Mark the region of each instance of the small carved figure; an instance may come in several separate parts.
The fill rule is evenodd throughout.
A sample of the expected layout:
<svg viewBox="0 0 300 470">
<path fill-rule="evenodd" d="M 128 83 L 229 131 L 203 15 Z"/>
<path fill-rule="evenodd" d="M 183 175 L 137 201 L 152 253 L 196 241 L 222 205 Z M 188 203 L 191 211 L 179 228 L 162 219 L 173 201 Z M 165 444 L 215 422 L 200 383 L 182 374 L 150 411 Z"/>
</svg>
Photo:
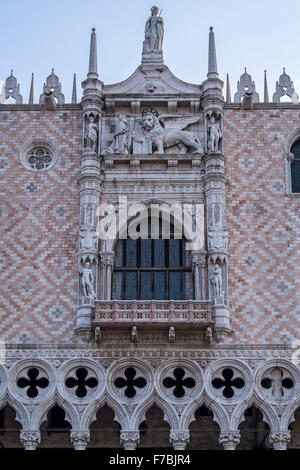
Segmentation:
<svg viewBox="0 0 300 470">
<path fill-rule="evenodd" d="M 163 39 L 164 35 L 164 25 L 163 18 L 158 15 L 159 11 L 158 7 L 154 6 L 151 9 L 151 15 L 148 19 L 145 26 L 145 39 L 149 41 L 149 46 L 151 51 L 158 51 L 162 50 Z"/>
<path fill-rule="evenodd" d="M 205 340 L 207 344 L 212 344 L 213 336 L 212 332 L 212 328 L 211 327 L 207 327 L 205 334 Z"/>
<path fill-rule="evenodd" d="M 223 244 L 224 250 L 228 250 L 228 232 L 226 228 L 224 228 L 223 231 Z"/>
<path fill-rule="evenodd" d="M 82 269 L 80 273 L 82 276 L 82 285 L 84 296 L 96 299 L 96 295 L 93 284 L 94 284 L 94 277 L 91 268 L 91 264 L 88 262 L 86 262 L 83 269 Z"/>
<path fill-rule="evenodd" d="M 211 282 L 212 282 L 214 293 L 214 297 L 220 297 L 222 294 L 222 270 L 218 264 L 216 264 L 214 268 L 213 272 L 210 277 Z"/>
<path fill-rule="evenodd" d="M 222 136 L 221 126 L 220 125 L 216 120 L 215 116 L 212 115 L 209 120 L 209 122 L 207 128 L 208 137 L 207 146 L 209 152 L 218 152 L 220 149 L 220 144 Z"/>
<path fill-rule="evenodd" d="M 96 123 L 94 122 L 95 120 L 93 115 L 89 116 L 89 122 L 86 129 L 85 136 L 85 144 L 86 148 L 89 148 L 92 152 L 96 152 L 96 148 L 98 136 L 98 127 Z"/>
<path fill-rule="evenodd" d="M 176 338 L 175 327 L 173 326 L 172 325 L 169 329 L 169 342 L 175 342 Z"/>
<path fill-rule="evenodd" d="M 130 138 L 128 126 L 128 120 L 126 115 L 120 114 L 118 122 L 116 132 L 112 143 L 109 147 L 104 150 L 104 153 L 108 153 L 110 154 L 114 153 L 121 154 L 128 154 L 130 145 Z"/>
</svg>

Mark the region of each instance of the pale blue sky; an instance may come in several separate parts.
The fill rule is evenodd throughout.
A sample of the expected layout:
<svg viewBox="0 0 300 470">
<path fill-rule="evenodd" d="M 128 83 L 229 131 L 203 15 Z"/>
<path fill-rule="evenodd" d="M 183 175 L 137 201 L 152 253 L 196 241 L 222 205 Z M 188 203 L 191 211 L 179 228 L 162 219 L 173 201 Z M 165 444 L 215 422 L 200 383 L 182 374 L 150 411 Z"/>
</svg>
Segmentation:
<svg viewBox="0 0 300 470">
<path fill-rule="evenodd" d="M 60 79 L 66 102 L 70 102 L 73 72 L 77 73 L 77 92 L 81 92 L 81 81 L 87 76 L 88 54 L 91 28 L 96 26 L 98 43 L 98 71 L 104 83 L 113 83 L 126 79 L 140 63 L 145 21 L 149 15 L 153 0 L 50 0 L 0 0 L 0 80 L 6 79 L 12 67 L 20 84 L 24 102 L 28 102 L 31 72 L 35 72 L 35 103 L 42 91 L 43 82 L 53 66 Z M 263 71 L 267 68 L 270 97 L 275 90 L 275 83 L 285 66 L 298 90 L 300 86 L 300 63 L 299 59 L 300 41 L 300 0 L 279 1 L 275 0 L 206 0 L 158 0 L 156 5 L 161 9 L 165 24 L 164 53 L 165 62 L 176 76 L 188 82 L 199 83 L 206 78 L 207 68 L 208 31 L 211 24 L 215 27 L 218 65 L 221 78 L 225 81 L 226 73 L 230 74 L 232 96 L 235 90 L 237 81 L 245 66 L 255 81 L 261 100 L 263 96 Z"/>
</svg>

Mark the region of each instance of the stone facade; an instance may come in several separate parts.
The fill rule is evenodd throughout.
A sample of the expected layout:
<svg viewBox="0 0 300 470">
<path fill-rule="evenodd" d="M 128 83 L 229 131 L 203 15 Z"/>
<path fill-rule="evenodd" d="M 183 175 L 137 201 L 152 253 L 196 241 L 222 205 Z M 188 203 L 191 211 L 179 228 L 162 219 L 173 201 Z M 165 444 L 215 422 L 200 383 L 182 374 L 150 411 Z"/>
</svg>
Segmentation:
<svg viewBox="0 0 300 470">
<path fill-rule="evenodd" d="M 44 448 L 73 447 L 79 451 L 89 447 L 203 449 L 299 448 L 300 371 L 298 364 L 300 253 L 299 195 L 291 192 L 291 147 L 300 137 L 298 97 L 286 72 L 280 77 L 272 103 L 260 101 L 250 74 L 244 71 L 233 104 L 230 99 L 229 82 L 225 100 L 217 68 L 214 32 L 210 27 L 208 77 L 199 85 L 188 84 L 175 77 L 163 62 L 164 23 L 154 6 L 147 22 L 141 65 L 126 81 L 112 85 L 103 85 L 98 74 L 96 32 L 92 30 L 89 67 L 80 104 L 76 104 L 76 81 L 71 104 L 66 104 L 59 78 L 51 71 L 38 104 L 33 104 L 33 81 L 30 104 L 24 104 L 16 78 L 11 73 L 6 82 L 5 97 L 15 99 L 15 104 L 0 104 L 0 186 L 1 190 L 0 305 L 0 443 L 5 447 Z M 116 271 L 120 263 L 118 245 L 135 216 L 141 225 L 155 206 L 165 218 L 172 212 L 174 230 L 183 229 L 188 249 L 183 270 L 187 272 L 184 298 L 123 299 Z M 279 102 L 286 89 L 292 103 Z M 113 237 L 103 233 L 114 228 L 114 219 L 118 222 Z M 106 219 L 111 211 L 117 218 Z"/>
</svg>

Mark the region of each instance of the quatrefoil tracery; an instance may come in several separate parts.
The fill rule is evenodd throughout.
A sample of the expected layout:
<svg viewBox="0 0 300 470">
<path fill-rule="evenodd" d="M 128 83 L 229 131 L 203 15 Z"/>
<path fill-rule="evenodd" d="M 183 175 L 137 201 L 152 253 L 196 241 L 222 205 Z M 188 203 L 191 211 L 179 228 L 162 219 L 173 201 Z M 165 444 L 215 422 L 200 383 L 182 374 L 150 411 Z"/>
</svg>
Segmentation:
<svg viewBox="0 0 300 470">
<path fill-rule="evenodd" d="M 127 398 L 133 398 L 136 394 L 136 387 L 139 388 L 143 388 L 145 387 L 147 382 L 146 382 L 145 378 L 141 377 L 139 377 L 135 378 L 136 374 L 137 374 L 136 370 L 132 367 L 127 367 L 124 373 L 126 380 L 122 377 L 117 377 L 114 382 L 114 385 L 118 388 L 122 388 L 126 387 L 124 393 Z"/>
<path fill-rule="evenodd" d="M 232 369 L 228 368 L 222 370 L 222 375 L 224 379 L 222 380 L 223 379 L 217 377 L 212 380 L 212 386 L 217 389 L 219 389 L 224 388 L 222 392 L 224 397 L 227 398 L 231 398 L 233 397 L 235 393 L 234 388 L 240 389 L 244 387 L 245 386 L 245 382 L 244 381 L 241 377 L 237 377 L 233 379 L 234 373 Z"/>
<path fill-rule="evenodd" d="M 71 389 L 76 387 L 75 393 L 77 397 L 82 398 L 86 396 L 88 392 L 87 387 L 89 388 L 93 388 L 97 387 L 98 383 L 98 381 L 95 377 L 91 377 L 87 378 L 88 374 L 88 373 L 87 369 L 83 368 L 78 368 L 75 373 L 77 379 L 73 377 L 70 377 L 66 379 L 65 383 L 66 387 Z"/>
<path fill-rule="evenodd" d="M 38 388 L 42 388 L 42 389 L 46 388 L 49 384 L 49 380 L 45 377 L 41 377 L 38 379 L 40 372 L 37 368 L 32 368 L 27 371 L 27 376 L 29 377 L 20 377 L 17 381 L 17 386 L 22 389 L 27 387 L 27 389 L 26 393 L 29 398 L 34 398 L 38 395 L 39 391 Z"/>
<path fill-rule="evenodd" d="M 190 389 L 194 387 L 195 387 L 196 384 L 194 379 L 190 377 L 188 377 L 184 378 L 185 374 L 185 371 L 181 368 L 175 368 L 173 371 L 173 376 L 176 378 L 170 377 L 165 377 L 163 381 L 163 386 L 167 388 L 171 388 L 174 387 L 173 393 L 176 398 L 182 398 L 185 394 L 185 387 Z"/>
<path fill-rule="evenodd" d="M 283 370 L 278 367 L 274 367 L 266 377 L 262 378 L 261 382 L 261 386 L 265 389 L 269 390 L 274 398 L 280 398 L 284 396 L 287 390 L 293 389 L 294 384 L 293 380 L 288 377 L 283 377 Z"/>
</svg>

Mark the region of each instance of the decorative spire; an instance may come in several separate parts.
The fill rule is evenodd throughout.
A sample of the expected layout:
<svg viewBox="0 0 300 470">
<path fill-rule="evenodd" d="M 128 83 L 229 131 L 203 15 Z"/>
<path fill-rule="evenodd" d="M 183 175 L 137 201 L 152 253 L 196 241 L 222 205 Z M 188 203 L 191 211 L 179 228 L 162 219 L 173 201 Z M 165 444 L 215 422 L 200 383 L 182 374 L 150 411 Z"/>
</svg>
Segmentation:
<svg viewBox="0 0 300 470">
<path fill-rule="evenodd" d="M 268 85 L 267 80 L 267 73 L 265 69 L 264 74 L 264 102 L 267 103 L 269 102 Z"/>
<path fill-rule="evenodd" d="M 30 88 L 29 101 L 28 103 L 30 104 L 34 104 L 34 73 L 32 73 L 31 84 Z"/>
<path fill-rule="evenodd" d="M 215 38 L 214 33 L 212 25 L 209 29 L 210 30 L 209 35 L 209 42 L 208 63 L 208 72 L 207 77 L 210 78 L 218 78 L 217 66 L 216 51 L 215 42 Z"/>
<path fill-rule="evenodd" d="M 90 47 L 89 68 L 88 74 L 88 78 L 93 78 L 97 79 L 98 78 L 97 67 L 97 46 L 96 33 L 96 29 L 92 28 L 91 38 Z"/>
<path fill-rule="evenodd" d="M 273 102 L 280 102 L 282 97 L 286 96 L 285 95 L 291 99 L 292 103 L 297 104 L 299 103 L 299 97 L 295 90 L 293 82 L 291 80 L 290 76 L 286 74 L 285 68 L 283 68 L 283 74 L 279 77 L 279 81 L 276 82 L 276 91 L 273 95 Z"/>
<path fill-rule="evenodd" d="M 7 99 L 11 98 L 15 99 L 15 104 L 22 104 L 23 102 L 23 98 L 21 94 L 20 93 L 20 86 L 17 82 L 17 80 L 13 75 L 13 70 L 11 70 L 11 75 L 6 79 L 5 86 L 5 98 Z"/>
<path fill-rule="evenodd" d="M 73 83 L 72 96 L 72 104 L 76 104 L 77 102 L 77 97 L 76 80 L 76 74 L 74 73 Z"/>
<path fill-rule="evenodd" d="M 62 92 L 62 88 L 58 76 L 54 74 L 54 70 L 52 67 L 52 71 L 51 74 L 47 77 L 46 82 L 43 87 L 43 92 L 40 96 L 39 103 L 41 104 L 45 104 L 45 95 L 52 93 L 53 95 L 57 100 L 57 104 L 64 104 L 65 102 L 65 98 Z"/>
<path fill-rule="evenodd" d="M 226 83 L 226 103 L 231 103 L 231 95 L 230 84 L 229 75 L 227 72 Z"/>
</svg>

